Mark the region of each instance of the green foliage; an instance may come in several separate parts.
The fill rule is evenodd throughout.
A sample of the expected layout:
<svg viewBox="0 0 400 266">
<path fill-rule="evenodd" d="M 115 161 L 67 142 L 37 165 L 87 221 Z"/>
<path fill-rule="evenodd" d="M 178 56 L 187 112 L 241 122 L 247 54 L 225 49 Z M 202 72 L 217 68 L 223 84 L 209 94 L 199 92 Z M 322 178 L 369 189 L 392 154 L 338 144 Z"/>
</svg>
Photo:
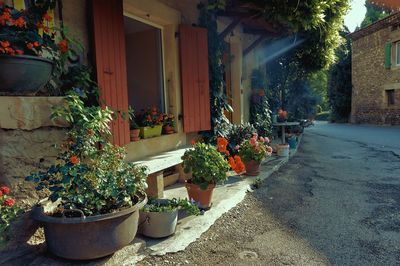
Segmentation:
<svg viewBox="0 0 400 266">
<path fill-rule="evenodd" d="M 186 174 L 187 173 L 192 172 L 192 176 L 191 182 L 194 184 L 199 185 L 201 189 L 205 190 L 209 184 L 216 184 L 225 181 L 227 178 L 227 172 L 230 168 L 229 164 L 221 154 L 217 150 L 214 146 L 207 144 L 198 142 L 194 145 L 192 149 L 187 150 L 182 157 L 184 170 Z"/>
<path fill-rule="evenodd" d="M 325 112 L 318 113 L 315 117 L 315 120 L 324 121 L 330 121 L 331 117 L 331 113 L 329 111 L 325 111 Z"/>
<path fill-rule="evenodd" d="M 76 94 L 72 94 L 67 97 L 67 104 L 55 110 L 52 117 L 67 120 L 71 125 L 66 141 L 61 147 L 56 163 L 48 168 L 47 171 L 41 171 L 28 176 L 26 180 L 35 182 L 38 190 L 45 189 L 50 192 L 50 199 L 54 201 L 61 199 L 60 212 L 64 209 L 81 209 L 85 215 L 92 215 L 108 213 L 134 205 L 138 200 L 137 195 L 143 194 L 146 187 L 146 167 L 124 162 L 125 152 L 124 148 L 112 145 L 108 140 L 110 134 L 109 125 L 112 120 L 112 112 L 108 107 L 103 108 L 95 106 L 85 107 L 84 103 Z"/>
<path fill-rule="evenodd" d="M 249 7 L 249 12 L 254 16 L 263 16 L 269 22 L 280 26 L 282 30 L 291 33 L 298 33 L 298 39 L 304 42 L 296 48 L 296 56 L 292 59 L 297 61 L 308 71 L 313 71 L 328 67 L 335 59 L 334 51 L 342 41 L 339 32 L 343 24 L 343 19 L 349 8 L 349 0 L 301 0 L 289 0 L 285 1 L 279 0 L 273 0 L 269 1 L 261 0 L 242 0 L 241 2 L 247 3 Z"/>
<path fill-rule="evenodd" d="M 224 74 L 225 72 L 223 62 L 223 58 L 226 48 L 224 39 L 220 37 L 217 27 L 217 12 L 225 6 L 224 1 L 213 0 L 208 1 L 208 5 L 201 4 L 198 6 L 200 10 L 199 23 L 200 26 L 206 28 L 208 32 L 208 55 L 209 69 L 210 93 L 211 123 L 214 135 L 225 135 L 221 130 L 221 125 L 229 123 L 229 120 L 224 116 L 224 111 L 232 112 L 233 111 L 232 107 L 228 104 L 227 97 L 225 94 L 225 89 L 226 85 L 224 79 Z"/>
<path fill-rule="evenodd" d="M 312 91 L 314 95 L 316 95 L 318 101 L 317 104 L 321 107 L 319 108 L 323 110 L 317 110 L 318 112 L 325 111 L 329 110 L 328 89 L 328 71 L 324 69 L 310 74 L 308 80 L 310 88 Z"/>
<path fill-rule="evenodd" d="M 347 39 L 346 43 L 340 46 L 337 52 L 338 62 L 332 66 L 329 72 L 328 85 L 328 92 L 329 102 L 331 109 L 331 117 L 333 121 L 340 120 L 347 120 L 350 114 L 351 110 L 352 83 L 351 76 L 351 44 L 350 39 Z M 345 36 L 350 32 L 346 28 L 341 34 Z"/>
<path fill-rule="evenodd" d="M 360 26 L 362 28 L 366 27 L 373 23 L 382 19 L 390 15 L 390 10 L 386 9 L 375 4 L 370 3 L 368 0 L 366 0 L 365 5 L 365 6 L 367 10 L 364 18 Z"/>
<path fill-rule="evenodd" d="M 11 190 L 7 187 L 4 186 L 0 187 L 0 248 L 4 246 L 7 242 L 8 241 L 8 237 L 7 233 L 11 222 L 16 219 L 18 215 L 21 211 L 18 207 L 15 206 L 15 201 L 8 195 L 10 191 Z"/>
<path fill-rule="evenodd" d="M 250 139 L 246 140 L 240 145 L 239 150 L 239 155 L 244 162 L 252 161 L 253 160 L 257 162 L 261 162 L 263 160 L 268 156 L 271 156 L 272 152 L 272 148 L 268 145 L 269 140 L 270 139 L 261 137 L 259 139 L 257 134 L 254 134 Z"/>
<path fill-rule="evenodd" d="M 271 112 L 266 91 L 266 76 L 265 72 L 261 69 L 255 69 L 252 74 L 251 81 L 252 93 L 250 101 L 250 122 L 255 128 L 260 135 L 265 136 L 271 136 L 272 131 L 271 124 Z"/>
<path fill-rule="evenodd" d="M 318 101 L 318 97 L 311 89 L 307 80 L 300 79 L 294 81 L 291 85 L 291 89 L 288 91 L 286 108 L 289 114 L 289 119 L 292 120 L 307 119 L 314 116 L 317 112 L 316 108 Z"/>
<path fill-rule="evenodd" d="M 161 125 L 163 124 L 164 114 L 158 111 L 159 110 L 155 107 L 151 107 L 153 108 L 148 108 L 145 110 L 141 110 L 137 115 L 135 120 L 140 127 L 153 127 L 157 125 Z"/>
<path fill-rule="evenodd" d="M 185 210 L 188 214 L 193 215 L 198 215 L 200 214 L 200 210 L 197 205 L 193 203 L 186 199 L 178 199 L 174 198 L 172 199 L 149 199 L 146 205 L 144 206 L 143 211 L 146 212 L 170 212 L 174 211 L 178 208 Z"/>
<path fill-rule="evenodd" d="M 229 143 L 230 151 L 232 152 L 236 151 L 236 146 L 241 144 L 242 142 L 251 138 L 257 131 L 253 125 L 249 123 L 245 123 L 243 124 L 238 125 L 232 124 L 230 124 L 226 130 L 227 131 L 227 135 L 225 136 Z"/>
</svg>

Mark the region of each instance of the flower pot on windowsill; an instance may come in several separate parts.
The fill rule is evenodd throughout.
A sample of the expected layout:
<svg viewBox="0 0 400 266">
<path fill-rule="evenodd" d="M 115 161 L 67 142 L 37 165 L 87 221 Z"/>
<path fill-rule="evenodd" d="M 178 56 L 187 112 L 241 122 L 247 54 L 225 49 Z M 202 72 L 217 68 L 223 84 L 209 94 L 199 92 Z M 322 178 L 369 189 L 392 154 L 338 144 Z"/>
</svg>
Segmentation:
<svg viewBox="0 0 400 266">
<path fill-rule="evenodd" d="M 162 129 L 163 134 L 171 134 L 175 133 L 174 128 L 172 126 L 168 125 L 167 126 L 163 126 L 163 131 Z"/>
<path fill-rule="evenodd" d="M 50 79 L 53 69 L 53 62 L 49 60 L 37 56 L 19 55 L 12 56 L 6 55 L 0 55 L 0 93 L 10 95 L 33 95 L 46 85 Z"/>
<path fill-rule="evenodd" d="M 143 139 L 154 137 L 161 136 L 162 130 L 162 125 L 156 125 L 153 127 L 148 126 L 146 127 L 141 127 L 140 130 L 140 137 L 145 138 Z"/>
<path fill-rule="evenodd" d="M 131 129 L 130 132 L 130 140 L 132 141 L 136 141 L 140 140 L 140 136 L 139 138 L 140 132 L 140 128 L 136 128 L 138 129 Z"/>
<path fill-rule="evenodd" d="M 253 160 L 249 161 L 244 161 L 245 168 L 246 170 L 245 175 L 248 176 L 255 176 L 259 175 L 260 171 L 259 169 L 260 167 L 260 162 L 254 161 L 256 160 Z"/>
<path fill-rule="evenodd" d="M 186 181 L 185 186 L 187 190 L 188 194 L 189 200 L 194 200 L 197 204 L 199 208 L 204 209 L 208 209 L 211 207 L 212 201 L 212 197 L 215 186 L 215 184 L 209 184 L 207 188 L 205 190 L 201 189 L 199 185 L 195 184 L 192 183 L 190 179 Z"/>
</svg>

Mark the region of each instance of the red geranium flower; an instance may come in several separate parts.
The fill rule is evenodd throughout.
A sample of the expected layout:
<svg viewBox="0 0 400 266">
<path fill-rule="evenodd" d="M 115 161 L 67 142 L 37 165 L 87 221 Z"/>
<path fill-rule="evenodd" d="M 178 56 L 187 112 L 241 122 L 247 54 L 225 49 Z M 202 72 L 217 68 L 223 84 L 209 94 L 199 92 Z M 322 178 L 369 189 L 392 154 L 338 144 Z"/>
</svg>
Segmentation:
<svg viewBox="0 0 400 266">
<path fill-rule="evenodd" d="M 11 44 L 7 41 L 0 41 L 0 45 L 4 48 L 11 46 L 9 45 Z"/>
<path fill-rule="evenodd" d="M 10 207 L 14 206 L 15 202 L 15 200 L 10 198 L 8 198 L 4 201 L 3 205 L 6 206 Z"/>
<path fill-rule="evenodd" d="M 10 188 L 6 186 L 2 186 L 1 188 L 0 186 L 0 190 L 3 194 L 7 194 L 6 195 L 10 193 Z"/>
<path fill-rule="evenodd" d="M 75 165 L 76 164 L 80 163 L 79 162 L 79 160 L 77 156 L 73 156 L 70 158 L 70 162 Z"/>
<path fill-rule="evenodd" d="M 62 52 L 60 53 L 64 53 L 68 52 L 68 42 L 65 38 L 64 40 L 60 41 L 58 44 L 59 50 Z"/>
<path fill-rule="evenodd" d="M 28 49 L 32 49 L 33 48 L 33 44 L 32 43 L 28 43 L 27 46 Z"/>
<path fill-rule="evenodd" d="M 4 196 L 3 195 L 3 192 L 1 190 L 0 192 L 0 197 Z"/>
</svg>

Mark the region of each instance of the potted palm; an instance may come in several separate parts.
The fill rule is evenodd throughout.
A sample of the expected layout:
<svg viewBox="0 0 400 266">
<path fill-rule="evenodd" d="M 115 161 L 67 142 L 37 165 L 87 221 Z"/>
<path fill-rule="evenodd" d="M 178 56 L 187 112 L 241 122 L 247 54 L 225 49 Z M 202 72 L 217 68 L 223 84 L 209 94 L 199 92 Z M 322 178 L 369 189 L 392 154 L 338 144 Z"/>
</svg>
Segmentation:
<svg viewBox="0 0 400 266">
<path fill-rule="evenodd" d="M 27 176 L 26 180 L 35 182 L 37 190 L 49 191 L 48 203 L 42 202 L 33 209 L 33 218 L 43 224 L 48 249 L 57 256 L 70 259 L 92 259 L 102 257 L 113 253 L 117 250 L 130 243 L 135 237 L 138 225 L 139 211 L 148 200 L 144 191 L 147 186 L 146 181 L 146 168 L 129 163 L 124 161 L 125 153 L 124 148 L 113 145 L 107 140 L 110 134 L 109 125 L 112 119 L 112 112 L 108 107 L 93 106 L 87 107 L 77 95 L 71 94 L 66 97 L 66 105 L 54 111 L 53 117 L 65 119 L 71 126 L 65 142 L 61 146 L 57 161 L 45 171 L 41 171 Z"/>
<path fill-rule="evenodd" d="M 245 165 L 246 171 L 246 175 L 251 176 L 255 176 L 259 174 L 259 168 L 261 163 L 267 156 L 271 156 L 272 152 L 272 147 L 268 146 L 269 138 L 259 137 L 255 132 L 250 139 L 244 141 L 238 148 L 239 154 L 243 161 Z"/>
<path fill-rule="evenodd" d="M 63 63 L 68 56 L 69 51 L 68 46 L 68 41 L 62 37 L 57 44 L 55 31 L 47 26 L 53 18 L 47 12 L 55 6 L 55 1 L 32 1 L 31 6 L 26 10 L 17 10 L 0 2 L 0 89 L 0 93 L 12 95 L 30 95 L 35 93 L 48 83 L 52 75 L 61 70 Z"/>
<path fill-rule="evenodd" d="M 160 238 L 169 236 L 175 233 L 178 219 L 178 210 L 180 209 L 185 210 L 187 214 L 192 215 L 199 215 L 200 211 L 198 207 L 193 203 L 185 199 L 178 199 L 175 198 L 171 199 L 150 199 L 140 212 L 139 227 L 139 232 L 144 235 L 153 238 Z"/>
<path fill-rule="evenodd" d="M 199 142 L 194 144 L 192 149 L 187 150 L 182 157 L 184 172 L 187 173 L 192 173 L 192 177 L 185 182 L 188 193 L 189 199 L 196 201 L 199 207 L 203 209 L 211 208 L 211 203 L 213 191 L 217 183 L 227 180 L 227 172 L 230 168 L 228 163 L 223 156 L 217 149 L 215 146 Z"/>
<path fill-rule="evenodd" d="M 130 105 L 128 111 L 130 122 L 130 140 L 132 141 L 136 141 L 140 140 L 140 128 L 136 122 L 135 119 L 135 115 L 134 110 Z"/>
</svg>

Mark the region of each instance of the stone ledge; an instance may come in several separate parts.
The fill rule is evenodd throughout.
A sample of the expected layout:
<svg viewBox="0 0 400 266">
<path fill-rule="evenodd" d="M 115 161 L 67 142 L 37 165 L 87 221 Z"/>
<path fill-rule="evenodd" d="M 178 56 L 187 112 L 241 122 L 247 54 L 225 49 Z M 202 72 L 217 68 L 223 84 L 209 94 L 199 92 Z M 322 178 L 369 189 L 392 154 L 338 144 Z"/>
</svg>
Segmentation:
<svg viewBox="0 0 400 266">
<path fill-rule="evenodd" d="M 50 117 L 53 107 L 63 104 L 65 98 L 61 97 L 40 97 L 0 96 L 0 128 L 7 129 L 16 129 L 31 130 L 43 127 L 51 126 L 60 127 L 64 127 L 68 126 L 66 123 L 60 120 L 51 120 Z"/>
</svg>

